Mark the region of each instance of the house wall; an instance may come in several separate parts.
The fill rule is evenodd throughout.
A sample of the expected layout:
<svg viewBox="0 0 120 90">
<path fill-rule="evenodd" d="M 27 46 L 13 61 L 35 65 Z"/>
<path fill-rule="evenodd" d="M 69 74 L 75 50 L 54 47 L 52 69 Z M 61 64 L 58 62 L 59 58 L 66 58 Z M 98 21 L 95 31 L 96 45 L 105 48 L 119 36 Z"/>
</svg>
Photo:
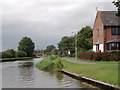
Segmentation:
<svg viewBox="0 0 120 90">
<path fill-rule="evenodd" d="M 96 52 L 96 45 L 93 45 L 93 51 Z"/>
<path fill-rule="evenodd" d="M 120 39 L 120 35 L 112 35 L 112 28 L 110 27 L 106 27 L 104 31 L 105 32 L 104 36 L 105 40 L 105 42 L 115 39 Z M 106 51 L 107 49 L 107 44 L 104 44 L 104 47 Z"/>
<path fill-rule="evenodd" d="M 100 14 L 100 12 L 98 12 L 96 18 L 94 25 L 93 34 L 93 45 L 98 42 L 98 28 L 99 30 L 99 41 L 102 45 L 104 41 L 104 34 L 103 36 L 104 30 L 103 32 L 104 26 L 101 19 Z"/>
<path fill-rule="evenodd" d="M 107 27 L 105 30 L 106 34 L 106 41 L 109 41 L 115 39 L 120 39 L 120 35 L 114 35 L 110 34 L 112 33 L 111 27 Z"/>
<path fill-rule="evenodd" d="M 99 44 L 99 50 L 101 50 L 101 52 L 104 52 L 104 44 Z M 93 45 L 93 51 L 96 52 L 96 45 Z"/>
<path fill-rule="evenodd" d="M 99 40 L 100 45 L 99 46 L 99 50 L 100 48 L 101 52 L 104 52 L 104 26 L 101 19 L 100 12 L 98 12 L 96 16 L 96 19 L 94 24 L 93 33 L 93 51 L 97 52 L 96 51 L 96 45 L 95 45 L 98 41 Z M 98 36 L 98 28 L 99 30 L 99 39 Z"/>
<path fill-rule="evenodd" d="M 104 44 L 100 44 L 99 46 L 99 50 L 101 50 L 101 52 L 104 52 Z"/>
</svg>

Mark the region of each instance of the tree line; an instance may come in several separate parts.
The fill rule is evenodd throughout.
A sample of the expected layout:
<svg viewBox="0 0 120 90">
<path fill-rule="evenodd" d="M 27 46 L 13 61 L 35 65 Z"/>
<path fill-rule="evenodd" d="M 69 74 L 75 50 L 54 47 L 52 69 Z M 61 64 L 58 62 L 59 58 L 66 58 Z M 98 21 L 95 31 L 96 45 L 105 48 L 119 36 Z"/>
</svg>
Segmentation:
<svg viewBox="0 0 120 90">
<path fill-rule="evenodd" d="M 61 57 L 69 56 L 71 57 L 75 56 L 75 39 L 76 41 L 75 36 L 76 38 L 75 34 L 74 36 L 65 36 L 61 38 L 61 41 L 59 41 L 57 49 L 54 45 L 51 45 L 47 46 L 45 50 L 35 50 L 36 53 L 44 53 L 46 55 L 57 55 Z M 77 50 L 79 53 L 85 51 L 91 50 L 92 49 L 93 39 L 93 33 L 92 33 L 93 31 L 91 27 L 89 26 L 85 26 L 87 27 L 83 27 L 77 34 L 77 48 L 79 50 Z M 69 52 L 71 53 L 68 53 Z"/>
<path fill-rule="evenodd" d="M 13 49 L 9 49 L 5 51 L 0 53 L 0 54 L 2 57 L 3 58 L 9 58 L 22 57 L 34 57 L 35 55 L 34 50 L 35 46 L 33 40 L 32 42 L 31 38 L 27 37 L 23 37 L 21 41 L 19 43 L 18 50 L 16 51 Z"/>
</svg>

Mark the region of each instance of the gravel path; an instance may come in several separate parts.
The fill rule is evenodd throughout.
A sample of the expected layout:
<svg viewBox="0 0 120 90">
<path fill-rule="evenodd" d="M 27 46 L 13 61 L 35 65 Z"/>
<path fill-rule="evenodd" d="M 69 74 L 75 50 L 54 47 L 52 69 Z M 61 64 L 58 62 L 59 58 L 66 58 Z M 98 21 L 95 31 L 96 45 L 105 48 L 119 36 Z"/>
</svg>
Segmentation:
<svg viewBox="0 0 120 90">
<path fill-rule="evenodd" d="M 87 62 L 81 61 L 74 59 L 73 59 L 61 58 L 63 59 L 73 63 L 84 64 L 94 64 L 107 65 L 120 65 L 120 64 L 109 64 L 97 63 Z"/>
</svg>

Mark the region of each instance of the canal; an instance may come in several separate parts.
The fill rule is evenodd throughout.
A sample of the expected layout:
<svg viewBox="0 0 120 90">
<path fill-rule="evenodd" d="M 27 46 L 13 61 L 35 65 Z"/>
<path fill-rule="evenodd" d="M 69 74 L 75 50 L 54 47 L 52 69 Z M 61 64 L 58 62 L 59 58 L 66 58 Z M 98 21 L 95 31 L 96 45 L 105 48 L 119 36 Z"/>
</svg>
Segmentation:
<svg viewBox="0 0 120 90">
<path fill-rule="evenodd" d="M 93 88 L 93 86 L 85 83 L 86 82 L 82 82 L 72 78 L 59 72 L 49 72 L 43 71 L 35 67 L 35 64 L 41 61 L 43 59 L 41 58 L 36 58 L 32 60 L 19 61 L 9 62 L 3 62 L 2 65 L 2 88 Z"/>
</svg>

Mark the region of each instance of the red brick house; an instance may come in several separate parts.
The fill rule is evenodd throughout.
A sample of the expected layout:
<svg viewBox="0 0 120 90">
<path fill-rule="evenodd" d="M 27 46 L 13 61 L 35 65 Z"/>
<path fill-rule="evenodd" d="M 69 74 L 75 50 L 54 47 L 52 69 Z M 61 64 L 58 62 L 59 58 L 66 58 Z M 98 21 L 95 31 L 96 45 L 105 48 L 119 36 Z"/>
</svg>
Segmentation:
<svg viewBox="0 0 120 90">
<path fill-rule="evenodd" d="M 100 50 L 101 52 L 112 51 L 116 50 L 120 50 L 120 17 L 117 17 L 116 15 L 116 11 L 98 11 L 96 17 L 94 24 L 93 33 L 93 51 L 95 51 L 95 52 Z"/>
</svg>

